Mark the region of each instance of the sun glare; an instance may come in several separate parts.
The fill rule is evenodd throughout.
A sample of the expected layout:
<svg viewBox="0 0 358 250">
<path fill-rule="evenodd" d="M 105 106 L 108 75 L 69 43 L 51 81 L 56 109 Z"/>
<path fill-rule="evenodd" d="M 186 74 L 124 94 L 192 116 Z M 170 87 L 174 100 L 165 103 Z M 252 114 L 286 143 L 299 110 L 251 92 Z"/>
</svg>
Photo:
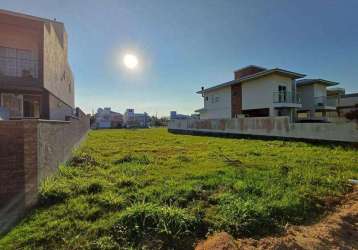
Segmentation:
<svg viewBox="0 0 358 250">
<path fill-rule="evenodd" d="M 126 54 L 123 58 L 123 62 L 125 66 L 129 69 L 133 69 L 137 68 L 138 64 L 138 60 L 136 56 L 132 54 Z"/>
</svg>

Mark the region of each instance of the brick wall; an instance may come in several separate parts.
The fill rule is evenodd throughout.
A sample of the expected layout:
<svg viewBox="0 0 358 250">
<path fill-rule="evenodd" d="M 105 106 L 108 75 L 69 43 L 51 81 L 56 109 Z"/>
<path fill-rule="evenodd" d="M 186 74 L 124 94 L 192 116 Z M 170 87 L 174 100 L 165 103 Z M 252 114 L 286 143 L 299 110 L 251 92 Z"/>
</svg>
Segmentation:
<svg viewBox="0 0 358 250">
<path fill-rule="evenodd" d="M 231 102 L 232 108 L 231 106 L 232 114 L 232 118 L 234 118 L 238 115 L 242 113 L 242 87 L 241 83 L 239 83 L 231 86 Z"/>
<path fill-rule="evenodd" d="M 243 68 L 234 72 L 235 78 L 235 80 L 245 77 L 249 76 L 250 75 L 255 74 L 257 73 L 265 70 L 266 69 L 254 66 L 250 66 Z"/>
<path fill-rule="evenodd" d="M 8 229 L 24 214 L 26 210 L 32 207 L 36 202 L 38 188 L 42 180 L 56 172 L 58 165 L 68 159 L 73 148 L 81 142 L 89 129 L 89 117 L 82 114 L 80 119 L 73 119 L 67 122 L 40 120 L 0 121 L 0 234 Z"/>
</svg>

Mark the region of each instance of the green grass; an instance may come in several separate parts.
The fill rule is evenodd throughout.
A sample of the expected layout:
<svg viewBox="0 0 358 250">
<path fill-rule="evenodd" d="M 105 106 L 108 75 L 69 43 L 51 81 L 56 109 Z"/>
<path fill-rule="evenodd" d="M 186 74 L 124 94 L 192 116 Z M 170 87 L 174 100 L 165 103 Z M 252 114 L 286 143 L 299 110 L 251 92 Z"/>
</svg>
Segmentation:
<svg viewBox="0 0 358 250">
<path fill-rule="evenodd" d="M 57 175 L 43 182 L 40 194 L 40 205 L 16 227 L 0 240 L 0 249 L 134 249 L 146 247 L 150 249 L 171 248 L 190 249 L 194 242 L 211 232 L 224 230 L 235 236 L 258 236 L 279 232 L 287 223 L 296 224 L 311 222 L 322 216 L 327 209 L 327 202 L 338 198 L 343 194 L 350 191 L 350 187 L 347 183 L 348 178 L 358 178 L 358 155 L 356 150 L 339 146 L 316 145 L 300 142 L 268 141 L 191 136 L 170 134 L 164 129 L 146 129 L 142 130 L 103 130 L 91 132 L 86 142 L 67 165 L 61 167 Z"/>
</svg>

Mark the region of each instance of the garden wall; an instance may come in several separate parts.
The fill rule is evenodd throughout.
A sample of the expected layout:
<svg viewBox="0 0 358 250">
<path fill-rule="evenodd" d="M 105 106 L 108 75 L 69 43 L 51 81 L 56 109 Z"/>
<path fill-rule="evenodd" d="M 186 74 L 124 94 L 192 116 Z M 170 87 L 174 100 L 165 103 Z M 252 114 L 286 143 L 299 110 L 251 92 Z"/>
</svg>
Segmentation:
<svg viewBox="0 0 358 250">
<path fill-rule="evenodd" d="M 0 121 L 0 234 L 8 230 L 24 213 L 29 208 L 33 206 L 36 202 L 38 188 L 42 180 L 56 171 L 59 164 L 67 160 L 70 155 L 73 148 L 80 143 L 87 133 L 89 129 L 89 117 L 82 114 L 77 118 L 73 118 L 67 121 L 30 120 L 8 121 Z"/>
<path fill-rule="evenodd" d="M 200 120 L 196 119 L 178 120 L 171 120 L 168 125 L 168 132 L 192 134 L 209 134 L 235 136 L 248 136 L 264 138 L 274 138 L 319 141 L 341 142 L 358 143 L 358 123 L 353 122 L 341 123 L 290 123 L 288 117 L 261 117 L 257 118 L 245 118 L 223 119 L 212 119 Z"/>
</svg>

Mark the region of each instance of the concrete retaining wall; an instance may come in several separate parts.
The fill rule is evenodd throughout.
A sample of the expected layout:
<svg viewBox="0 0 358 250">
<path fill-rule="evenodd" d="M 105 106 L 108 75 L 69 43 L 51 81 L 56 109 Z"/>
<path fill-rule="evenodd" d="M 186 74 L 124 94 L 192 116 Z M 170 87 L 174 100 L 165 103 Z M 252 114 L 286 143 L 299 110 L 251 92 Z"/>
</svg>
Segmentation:
<svg viewBox="0 0 358 250">
<path fill-rule="evenodd" d="M 191 133 L 203 133 L 224 134 L 252 136 L 299 139 L 306 140 L 329 141 L 358 143 L 358 124 L 353 122 L 347 123 L 290 123 L 288 117 L 261 117 L 259 118 L 246 118 L 224 119 L 219 119 L 197 120 L 193 119 L 183 120 L 171 120 L 168 125 L 168 129 L 170 132 Z"/>
<path fill-rule="evenodd" d="M 36 204 L 38 188 L 42 180 L 57 171 L 58 165 L 68 159 L 74 146 L 76 146 L 84 138 L 88 131 L 90 126 L 89 117 L 82 115 L 80 119 L 74 119 L 67 121 L 30 120 L 12 121 L 0 121 L 0 234 L 8 230 L 27 210 Z"/>
</svg>

